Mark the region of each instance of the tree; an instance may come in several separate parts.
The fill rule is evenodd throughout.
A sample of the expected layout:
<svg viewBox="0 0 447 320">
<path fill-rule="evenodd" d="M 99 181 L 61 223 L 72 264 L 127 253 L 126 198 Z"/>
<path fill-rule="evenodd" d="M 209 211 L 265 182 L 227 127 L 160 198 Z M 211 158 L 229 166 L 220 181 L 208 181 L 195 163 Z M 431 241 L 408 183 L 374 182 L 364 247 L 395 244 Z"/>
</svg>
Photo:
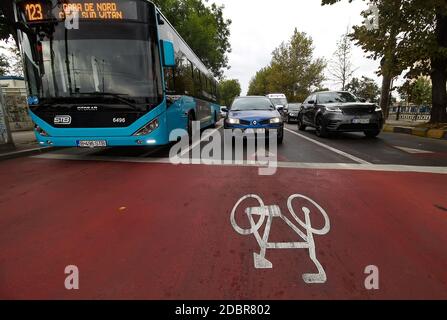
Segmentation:
<svg viewBox="0 0 447 320">
<path fill-rule="evenodd" d="M 407 103 L 412 103 L 418 105 L 430 105 L 432 102 L 432 87 L 431 83 L 429 79 L 425 77 L 420 77 L 417 79 L 407 80 L 402 86 L 397 89 L 403 99 L 405 99 Z"/>
<path fill-rule="evenodd" d="M 229 67 L 227 54 L 231 51 L 231 46 L 229 41 L 231 20 L 225 19 L 223 15 L 224 6 L 219 6 L 215 4 L 208 6 L 201 0 L 155 0 L 156 5 L 160 8 L 163 13 L 193 50 L 205 64 L 213 72 L 216 77 L 222 78 L 224 69 Z"/>
<path fill-rule="evenodd" d="M 6 59 L 5 71 L 2 72 L 5 74 L 23 77 L 23 68 L 21 56 L 20 52 L 15 42 L 12 37 L 0 44 L 0 49 L 2 49 L 7 53 L 2 56 Z M 1 61 L 0 64 L 1 66 Z"/>
<path fill-rule="evenodd" d="M 10 36 L 16 37 L 15 31 L 13 27 L 14 19 L 13 5 L 13 1 L 1 1 L 0 6 L 0 40 L 5 40 L 9 39 Z"/>
<path fill-rule="evenodd" d="M 352 47 L 348 32 L 344 33 L 340 39 L 337 43 L 337 48 L 334 54 L 334 57 L 330 64 L 329 68 L 329 72 L 333 78 L 337 83 L 341 84 L 341 90 L 344 91 L 355 70 L 354 69 L 351 61 L 351 57 Z"/>
<path fill-rule="evenodd" d="M 220 82 L 219 86 L 220 104 L 224 106 L 230 106 L 235 97 L 240 96 L 241 92 L 241 87 L 239 81 L 234 79 L 230 79 L 232 80 L 224 80 Z"/>
<path fill-rule="evenodd" d="M 271 72 L 271 67 L 269 66 L 258 71 L 254 77 L 251 80 L 249 84 L 248 95 L 265 95 L 268 91 L 269 93 L 269 80 Z"/>
<path fill-rule="evenodd" d="M 417 105 L 427 105 L 431 104 L 432 97 L 432 86 L 430 80 L 423 77 L 419 77 L 414 83 L 411 92 L 413 100 L 413 102 Z"/>
<path fill-rule="evenodd" d="M 4 54 L 0 54 L 0 76 L 3 76 L 8 74 L 8 71 L 10 67 L 10 65 L 8 61 L 8 57 Z"/>
<path fill-rule="evenodd" d="M 363 75 L 361 79 L 357 78 L 353 78 L 346 86 L 346 90 L 349 91 L 358 97 L 363 98 L 370 102 L 377 103 L 379 100 L 380 94 L 381 92 L 379 87 L 373 79 L 364 76 Z"/>
<path fill-rule="evenodd" d="M 326 66 L 325 62 L 322 58 L 313 59 L 313 42 L 312 38 L 303 32 L 298 32 L 297 28 L 289 42 L 283 43 L 273 51 L 270 65 L 260 70 L 251 81 L 249 87 L 249 94 L 253 94 L 264 95 L 273 92 L 285 93 L 289 101 L 302 101 L 309 95 L 313 88 L 320 87 L 324 80 L 324 76 L 323 72 Z"/>
<path fill-rule="evenodd" d="M 382 101 L 387 98 L 386 90 L 389 90 L 392 77 L 401 74 L 403 70 L 409 69 L 406 75 L 407 78 L 416 78 L 420 76 L 430 76 L 432 81 L 432 107 L 430 123 L 447 122 L 447 92 L 446 88 L 447 80 L 447 0 L 408 1 L 400 0 L 373 0 L 372 3 L 378 8 L 379 20 L 378 28 L 369 28 L 365 25 L 354 27 L 354 32 L 352 36 L 365 51 L 371 53 L 371 57 L 382 60 L 381 72 L 384 77 L 382 88 Z M 322 4 L 332 4 L 341 0 L 322 0 Z M 368 13 L 364 11 L 363 15 L 367 17 Z"/>
</svg>

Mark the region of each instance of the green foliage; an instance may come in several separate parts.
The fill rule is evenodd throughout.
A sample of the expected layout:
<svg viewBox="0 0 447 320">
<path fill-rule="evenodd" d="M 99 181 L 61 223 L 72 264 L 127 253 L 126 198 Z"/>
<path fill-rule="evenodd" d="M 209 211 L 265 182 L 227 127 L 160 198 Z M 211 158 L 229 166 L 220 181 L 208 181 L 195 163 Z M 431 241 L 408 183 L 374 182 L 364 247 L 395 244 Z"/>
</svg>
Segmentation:
<svg viewBox="0 0 447 320">
<path fill-rule="evenodd" d="M 230 79 L 232 80 L 224 80 L 220 82 L 219 87 L 219 96 L 220 96 L 219 100 L 221 105 L 229 107 L 234 99 L 235 97 L 240 96 L 241 92 L 241 87 L 239 81 L 234 79 Z"/>
<path fill-rule="evenodd" d="M 424 77 L 420 77 L 415 80 L 407 80 L 402 86 L 397 89 L 400 94 L 401 98 L 405 100 L 408 103 L 412 103 L 418 105 L 431 105 L 432 101 L 432 87 L 431 82 L 428 78 Z"/>
<path fill-rule="evenodd" d="M 204 63 L 207 67 L 211 69 L 216 77 L 222 78 L 223 74 L 223 69 L 228 68 L 228 60 L 227 53 L 231 52 L 231 46 L 229 41 L 231 20 L 225 19 L 223 15 L 224 6 L 220 6 L 213 4 L 210 6 L 205 5 L 208 0 L 203 1 L 201 0 L 155 0 L 154 2 L 173 25 L 179 33 Z"/>
<path fill-rule="evenodd" d="M 346 90 L 349 91 L 358 97 L 366 99 L 368 101 L 376 103 L 379 101 L 380 93 L 380 88 L 373 79 L 364 76 L 363 75 L 361 79 L 357 78 L 353 78 L 346 86 Z"/>
<path fill-rule="evenodd" d="M 289 101 L 303 101 L 315 88 L 319 88 L 324 80 L 324 76 L 323 72 L 326 66 L 325 62 L 322 58 L 313 59 L 313 39 L 304 32 L 299 32 L 295 29 L 294 33 L 290 41 L 282 44 L 273 51 L 272 58 L 270 65 L 258 71 L 250 82 L 248 95 L 264 95 L 270 93 L 284 93 L 287 97 Z"/>
</svg>

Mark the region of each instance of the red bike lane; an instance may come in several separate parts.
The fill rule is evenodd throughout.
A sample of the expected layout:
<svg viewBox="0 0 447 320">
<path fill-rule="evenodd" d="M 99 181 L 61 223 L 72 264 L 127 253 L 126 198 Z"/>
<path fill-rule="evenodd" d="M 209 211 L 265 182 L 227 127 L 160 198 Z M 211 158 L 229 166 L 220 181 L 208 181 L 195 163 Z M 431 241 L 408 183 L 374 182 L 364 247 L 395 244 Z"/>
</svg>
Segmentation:
<svg viewBox="0 0 447 320">
<path fill-rule="evenodd" d="M 0 197 L 0 298 L 5 299 L 252 299 L 447 299 L 447 175 L 420 173 L 279 168 L 274 176 L 258 176 L 258 168 L 193 165 L 189 166 L 136 163 L 52 160 L 24 158 L 0 163 L 0 179 L 2 186 Z M 230 214 L 237 201 L 246 194 L 258 194 L 266 205 L 278 205 L 285 216 L 295 222 L 287 208 L 287 199 L 294 194 L 306 195 L 325 209 L 330 221 L 330 231 L 324 235 L 314 235 L 316 257 L 327 274 L 326 283 L 310 284 L 303 282 L 302 274 L 317 272 L 307 249 L 267 249 L 266 257 L 274 267 L 270 269 L 256 269 L 252 254 L 261 250 L 253 234 L 244 236 L 236 232 L 230 221 Z M 300 237 L 279 218 L 271 223 L 270 242 L 300 241 Z M 364 268 L 372 264 L 379 268 L 380 290 L 366 290 Z M 66 265 L 76 265 L 79 270 L 79 290 L 67 290 L 64 286 Z M 237 223 L 248 228 L 249 224 L 243 209 L 257 203 L 247 199 L 236 212 Z M 310 205 L 312 226 L 317 229 L 323 226 L 323 217 Z M 300 202 L 294 210 L 299 214 Z"/>
</svg>

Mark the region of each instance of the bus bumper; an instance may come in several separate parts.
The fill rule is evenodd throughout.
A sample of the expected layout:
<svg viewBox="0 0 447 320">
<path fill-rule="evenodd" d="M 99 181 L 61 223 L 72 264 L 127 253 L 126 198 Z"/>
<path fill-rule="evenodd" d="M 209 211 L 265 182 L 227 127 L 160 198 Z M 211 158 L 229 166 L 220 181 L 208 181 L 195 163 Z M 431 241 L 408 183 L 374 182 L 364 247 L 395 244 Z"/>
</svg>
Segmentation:
<svg viewBox="0 0 447 320">
<path fill-rule="evenodd" d="M 109 147 L 132 146 L 156 146 L 169 144 L 169 142 L 166 138 L 167 135 L 162 132 L 163 130 L 157 130 L 146 136 L 102 136 L 94 137 L 90 136 L 86 137 L 65 137 L 47 136 L 43 136 L 36 132 L 35 132 L 38 143 L 42 146 L 65 147 L 81 147 L 87 145 L 91 142 L 96 143 L 95 147 Z"/>
</svg>

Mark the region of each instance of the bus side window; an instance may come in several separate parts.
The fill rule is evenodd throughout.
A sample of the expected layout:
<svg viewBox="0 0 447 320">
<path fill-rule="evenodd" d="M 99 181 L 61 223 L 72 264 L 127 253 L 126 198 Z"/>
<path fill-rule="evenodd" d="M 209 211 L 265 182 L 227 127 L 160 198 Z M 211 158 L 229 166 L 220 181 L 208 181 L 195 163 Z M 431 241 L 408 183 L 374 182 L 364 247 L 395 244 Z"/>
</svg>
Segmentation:
<svg viewBox="0 0 447 320">
<path fill-rule="evenodd" d="M 183 55 L 181 55 L 178 59 L 177 66 L 175 74 L 175 83 L 176 89 L 175 87 L 176 94 L 181 95 L 186 95 L 191 94 L 192 81 L 193 80 L 189 81 L 188 77 L 190 77 L 190 70 L 191 70 L 189 62 L 187 58 Z"/>
<path fill-rule="evenodd" d="M 175 82 L 175 68 L 169 67 L 171 68 L 164 68 L 165 84 L 166 92 L 169 94 L 174 94 L 176 93 Z"/>
<path fill-rule="evenodd" d="M 200 72 L 195 66 L 194 69 L 194 92 L 196 97 L 200 97 L 201 95 L 201 87 L 200 76 Z"/>
</svg>

